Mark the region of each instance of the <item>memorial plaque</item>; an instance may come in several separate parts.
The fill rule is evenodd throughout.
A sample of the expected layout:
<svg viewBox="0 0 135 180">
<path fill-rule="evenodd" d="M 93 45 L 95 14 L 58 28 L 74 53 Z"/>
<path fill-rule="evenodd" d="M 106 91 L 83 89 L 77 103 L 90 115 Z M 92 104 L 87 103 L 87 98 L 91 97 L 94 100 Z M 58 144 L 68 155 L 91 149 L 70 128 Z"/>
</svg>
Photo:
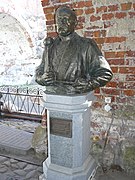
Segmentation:
<svg viewBox="0 0 135 180">
<path fill-rule="evenodd" d="M 62 136 L 70 138 L 72 137 L 72 120 L 68 120 L 55 118 L 50 118 L 50 133 L 58 136 Z"/>
</svg>

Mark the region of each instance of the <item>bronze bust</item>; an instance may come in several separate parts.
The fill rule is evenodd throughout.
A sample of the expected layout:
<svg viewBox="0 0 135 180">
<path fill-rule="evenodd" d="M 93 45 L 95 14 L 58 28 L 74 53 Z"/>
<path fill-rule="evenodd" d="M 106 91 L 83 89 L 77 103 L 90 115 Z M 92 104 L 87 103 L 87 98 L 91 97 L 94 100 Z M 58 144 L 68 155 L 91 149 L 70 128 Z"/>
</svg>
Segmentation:
<svg viewBox="0 0 135 180">
<path fill-rule="evenodd" d="M 68 7 L 62 6 L 57 9 L 56 14 L 56 24 L 58 36 L 54 39 L 50 37 L 46 38 L 44 42 L 45 47 L 41 63 L 36 69 L 35 77 L 35 81 L 39 84 L 46 87 L 46 93 L 65 95 L 72 95 L 86 93 L 91 91 L 99 87 L 105 86 L 107 82 L 111 80 L 112 76 L 112 72 L 107 61 L 103 56 L 100 50 L 94 40 L 87 38 L 82 37 L 77 34 L 74 30 L 77 24 L 77 18 L 75 12 Z"/>
</svg>

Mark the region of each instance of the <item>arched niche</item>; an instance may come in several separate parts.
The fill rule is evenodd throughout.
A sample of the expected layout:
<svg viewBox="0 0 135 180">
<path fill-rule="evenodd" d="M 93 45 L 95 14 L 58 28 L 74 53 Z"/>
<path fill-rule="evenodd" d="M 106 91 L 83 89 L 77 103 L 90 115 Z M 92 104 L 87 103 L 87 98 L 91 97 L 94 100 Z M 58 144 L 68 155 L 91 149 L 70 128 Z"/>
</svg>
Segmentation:
<svg viewBox="0 0 135 180">
<path fill-rule="evenodd" d="M 33 79 L 34 73 L 36 66 L 40 63 L 44 46 L 43 45 L 43 40 L 46 36 L 46 24 L 45 17 L 42 6 L 40 0 L 33 0 L 29 1 L 25 0 L 19 0 L 19 2 L 15 0 L 0 0 L 0 57 L 0 85 L 20 85 L 30 83 Z"/>
<path fill-rule="evenodd" d="M 30 75 L 31 73 L 29 68 L 29 72 L 26 66 L 31 62 L 28 62 L 28 59 L 32 57 L 33 53 L 34 53 L 32 47 L 33 47 L 33 43 L 27 31 L 21 26 L 20 22 L 10 15 L 6 13 L 0 13 L 0 62 L 0 83 L 1 85 L 5 84 L 12 85 L 17 84 L 15 83 L 21 84 L 25 83 L 25 75 L 27 79 L 27 77 L 32 76 Z M 27 70 L 29 73 L 28 75 Z"/>
</svg>

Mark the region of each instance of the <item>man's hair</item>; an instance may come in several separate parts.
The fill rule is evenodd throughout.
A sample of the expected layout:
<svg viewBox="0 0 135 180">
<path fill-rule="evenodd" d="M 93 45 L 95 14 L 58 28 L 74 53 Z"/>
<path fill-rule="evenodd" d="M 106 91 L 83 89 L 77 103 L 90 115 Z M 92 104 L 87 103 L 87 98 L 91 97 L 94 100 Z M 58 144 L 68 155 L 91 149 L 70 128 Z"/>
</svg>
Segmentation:
<svg viewBox="0 0 135 180">
<path fill-rule="evenodd" d="M 61 7 L 57 8 L 56 12 L 56 16 L 58 12 L 59 14 L 60 11 L 64 11 L 69 14 L 71 14 L 75 21 L 77 21 L 77 17 L 74 11 L 75 10 L 70 9 L 70 7 L 66 6 L 59 6 Z"/>
</svg>

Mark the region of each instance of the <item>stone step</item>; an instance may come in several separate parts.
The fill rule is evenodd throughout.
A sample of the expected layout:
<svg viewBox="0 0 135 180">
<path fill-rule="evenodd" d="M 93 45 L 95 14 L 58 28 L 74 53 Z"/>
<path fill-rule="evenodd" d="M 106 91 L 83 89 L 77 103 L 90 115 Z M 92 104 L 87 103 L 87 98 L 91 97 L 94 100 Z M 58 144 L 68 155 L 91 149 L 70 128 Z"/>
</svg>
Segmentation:
<svg viewBox="0 0 135 180">
<path fill-rule="evenodd" d="M 27 132 L 4 125 L 0 125 L 0 149 L 1 151 L 5 151 L 10 153 L 23 155 L 27 154 L 27 153 L 31 148 L 32 136 L 34 135 L 31 133 Z"/>
</svg>

